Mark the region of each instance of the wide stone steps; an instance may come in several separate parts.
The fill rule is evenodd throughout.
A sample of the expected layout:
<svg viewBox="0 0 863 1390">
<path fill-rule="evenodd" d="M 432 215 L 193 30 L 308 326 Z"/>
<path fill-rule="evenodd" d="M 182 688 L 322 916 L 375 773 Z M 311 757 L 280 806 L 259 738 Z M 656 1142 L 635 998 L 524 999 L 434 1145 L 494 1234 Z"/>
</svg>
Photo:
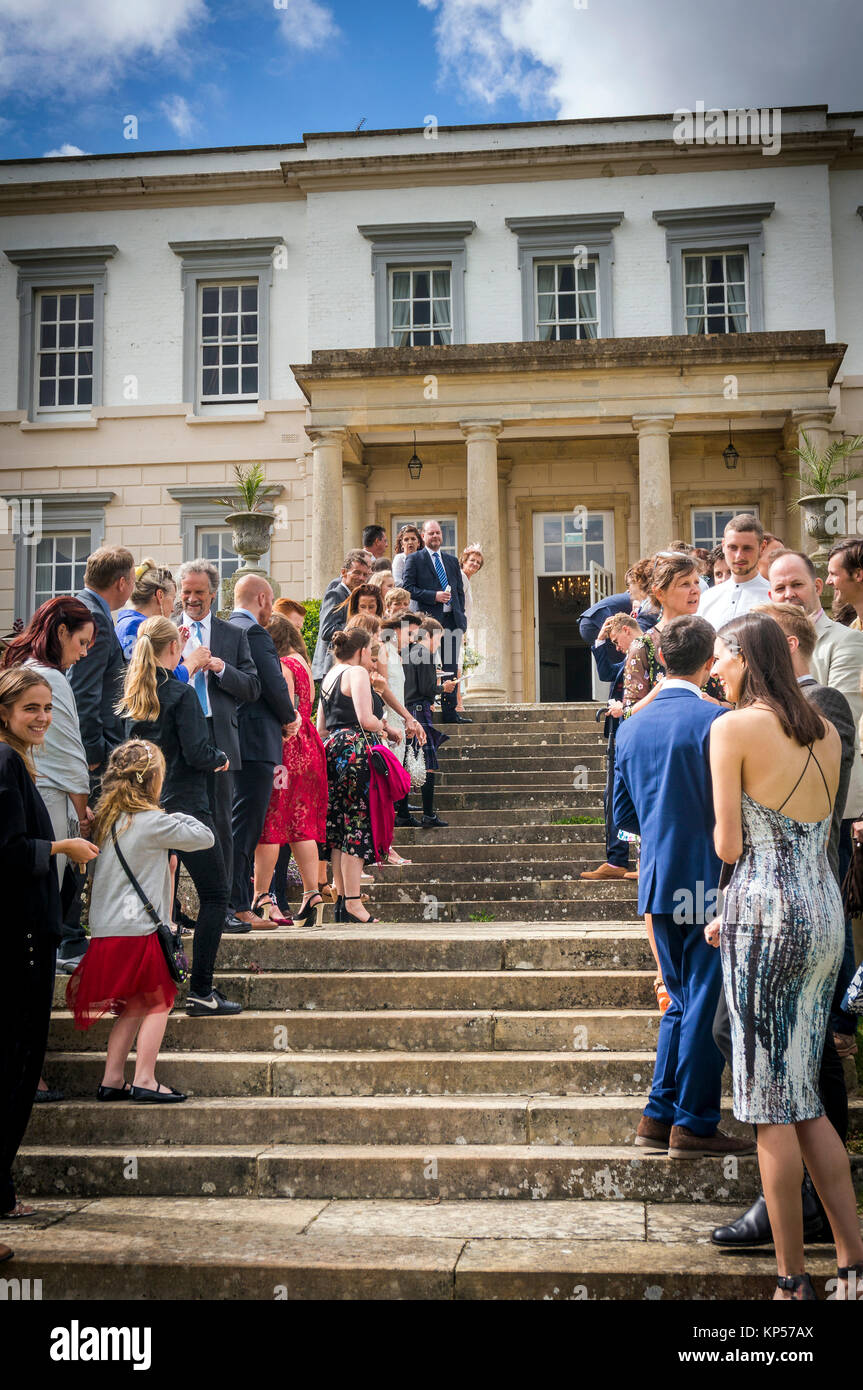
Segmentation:
<svg viewBox="0 0 863 1390">
<path fill-rule="evenodd" d="M 631 1200 L 443 1201 L 133 1197 L 46 1201 L 45 1229 L 20 1224 L 15 1233 L 15 1274 L 22 1279 L 42 1279 L 44 1297 L 71 1302 L 109 1298 L 183 1300 L 423 1300 L 770 1299 L 775 1286 L 771 1260 L 762 1252 L 730 1258 L 704 1244 L 704 1232 L 727 1217 L 727 1207 L 682 1202 L 672 1205 Z M 835 1268 L 831 1250 L 808 1250 L 807 1265 L 823 1298 Z"/>
<path fill-rule="evenodd" d="M 510 854 L 499 854 L 494 861 L 468 860 L 463 858 L 460 852 L 453 850 L 433 861 L 429 859 L 404 866 L 388 865 L 376 866 L 374 870 L 375 890 L 384 885 L 430 884 L 443 882 L 455 886 L 472 874 L 485 873 L 478 881 L 481 885 L 487 881 L 508 885 L 518 882 L 537 882 L 551 879 L 568 880 L 578 878 L 582 870 L 591 868 L 602 862 L 598 853 L 586 854 L 579 849 L 576 853 L 546 860 L 540 855 L 530 862 L 515 860 Z M 588 881 L 606 886 L 634 882 L 623 879 Z"/>
<path fill-rule="evenodd" d="M 182 1196 L 455 1200 L 522 1200 L 569 1199 L 712 1203 L 730 1200 L 742 1205 L 752 1201 L 760 1188 L 756 1157 L 738 1158 L 733 1165 L 712 1159 L 673 1161 L 664 1155 L 613 1146 L 543 1145 L 276 1144 L 263 1147 L 253 1144 L 140 1145 L 130 1153 L 128 1146 L 30 1145 L 19 1161 L 19 1170 L 28 1190 L 56 1197 L 120 1195 L 129 1192 L 130 1172 L 134 1174 L 135 1196 Z M 853 1160 L 857 1177 L 863 1176 L 863 1158 Z"/>
<path fill-rule="evenodd" d="M 272 1050 L 286 1052 L 447 1051 L 637 1051 L 655 1046 L 659 1019 L 654 1010 L 558 1009 L 548 1011 L 418 1010 L 281 1011 L 262 1010 L 230 1017 L 196 1019 L 177 1012 L 170 1016 L 162 1050 L 169 1051 L 222 1051 L 227 1054 Z M 58 1013 L 52 1022 L 49 1051 L 104 1051 L 111 1023 L 107 1019 L 83 1033 L 75 1030 L 72 1014 Z"/>
</svg>

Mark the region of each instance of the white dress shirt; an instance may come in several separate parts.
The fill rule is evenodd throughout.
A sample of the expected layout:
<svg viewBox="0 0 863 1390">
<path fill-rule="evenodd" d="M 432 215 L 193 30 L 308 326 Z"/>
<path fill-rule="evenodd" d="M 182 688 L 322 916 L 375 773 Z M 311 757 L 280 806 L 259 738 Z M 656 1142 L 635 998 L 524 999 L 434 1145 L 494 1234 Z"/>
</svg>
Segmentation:
<svg viewBox="0 0 863 1390">
<path fill-rule="evenodd" d="M 758 572 L 751 580 L 740 583 L 732 577 L 703 594 L 699 604 L 698 615 L 706 619 L 717 631 L 726 623 L 749 612 L 754 607 L 769 601 L 770 589 L 769 583 Z"/>
<path fill-rule="evenodd" d="M 684 689 L 701 699 L 705 698 L 702 690 L 689 681 L 683 678 L 665 677 L 661 682 L 660 690 L 664 691 L 670 689 Z"/>
<path fill-rule="evenodd" d="M 202 619 L 193 620 L 184 612 L 181 619 L 181 626 L 188 628 L 190 634 L 189 639 L 182 652 L 182 657 L 184 661 L 200 646 L 210 647 L 211 621 L 210 612 Z M 206 717 L 211 717 L 212 713 L 209 697 L 208 685 L 206 677 L 208 673 L 204 672 L 204 681 L 200 685 L 206 696 L 206 707 L 203 711 Z M 198 693 L 199 685 L 195 684 L 196 673 L 189 678 L 193 688 Z M 200 623 L 201 632 L 200 639 L 196 632 L 195 623 Z"/>
</svg>

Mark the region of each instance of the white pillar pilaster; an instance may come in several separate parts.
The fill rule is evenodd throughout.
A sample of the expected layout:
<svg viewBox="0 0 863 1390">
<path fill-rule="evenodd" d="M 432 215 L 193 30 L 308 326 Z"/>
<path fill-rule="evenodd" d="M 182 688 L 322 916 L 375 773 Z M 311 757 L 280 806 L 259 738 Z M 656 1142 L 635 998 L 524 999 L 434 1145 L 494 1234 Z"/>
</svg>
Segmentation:
<svg viewBox="0 0 863 1390">
<path fill-rule="evenodd" d="M 362 532 L 366 523 L 366 469 L 361 465 L 345 462 L 343 468 L 342 496 L 343 500 L 343 555 L 352 549 L 362 547 Z"/>
<path fill-rule="evenodd" d="M 341 427 L 307 428 L 313 452 L 311 597 L 321 598 L 331 580 L 340 574 L 344 558 L 342 471 L 342 446 L 346 431 Z"/>
<path fill-rule="evenodd" d="M 506 702 L 508 689 L 507 655 L 509 650 L 509 625 L 504 621 L 501 525 L 497 452 L 497 438 L 502 427 L 500 421 L 466 421 L 459 424 L 466 441 L 467 467 L 467 532 L 465 543 L 481 543 L 483 551 L 483 567 L 471 582 L 473 609 L 471 620 L 471 633 L 483 663 L 470 678 L 466 699 L 473 703 L 497 704 Z"/>
<path fill-rule="evenodd" d="M 670 434 L 674 421 L 674 415 L 646 415 L 632 417 L 632 424 L 638 435 L 639 447 L 639 480 L 640 554 L 647 557 L 668 545 L 673 538 L 672 498 L 670 472 Z"/>
</svg>

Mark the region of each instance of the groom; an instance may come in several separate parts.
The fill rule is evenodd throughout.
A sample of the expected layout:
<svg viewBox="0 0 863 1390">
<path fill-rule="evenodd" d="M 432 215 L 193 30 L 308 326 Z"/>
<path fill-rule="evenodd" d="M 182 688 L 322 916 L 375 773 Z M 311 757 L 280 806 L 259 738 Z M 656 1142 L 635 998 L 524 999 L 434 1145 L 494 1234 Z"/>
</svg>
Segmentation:
<svg viewBox="0 0 863 1390">
<path fill-rule="evenodd" d="M 700 693 L 713 665 L 714 629 L 703 617 L 685 616 L 670 621 L 661 631 L 661 650 L 668 674 L 652 701 L 623 723 L 617 734 L 614 820 L 624 829 L 641 835 L 638 911 L 651 914 L 661 974 L 672 1002 L 661 1018 L 652 1088 L 635 1139 L 636 1145 L 681 1159 L 755 1152 L 754 1142 L 727 1137 L 718 1131 L 722 1058 L 711 1033 L 721 982 L 720 954 L 705 942 L 704 927 L 714 916 L 721 865 L 713 847 L 714 813 L 709 760 L 710 726 L 726 710 Z"/>
</svg>

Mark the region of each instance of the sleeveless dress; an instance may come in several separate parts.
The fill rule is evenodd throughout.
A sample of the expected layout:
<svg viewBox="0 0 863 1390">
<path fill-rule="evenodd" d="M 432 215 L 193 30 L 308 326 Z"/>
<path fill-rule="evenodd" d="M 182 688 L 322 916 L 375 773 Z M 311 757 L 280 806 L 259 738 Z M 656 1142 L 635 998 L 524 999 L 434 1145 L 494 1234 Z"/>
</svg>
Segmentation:
<svg viewBox="0 0 863 1390">
<path fill-rule="evenodd" d="M 370 804 L 370 778 L 366 736 L 360 727 L 351 695 L 342 693 L 341 682 L 345 667 L 333 681 L 329 672 L 320 686 L 320 697 L 325 713 L 327 734 L 324 740 L 328 787 L 328 799 L 323 857 L 329 859 L 334 849 L 369 863 L 377 862 L 372 830 Z M 372 689 L 372 707 L 375 718 L 382 718 L 385 702 Z"/>
<path fill-rule="evenodd" d="M 292 673 L 295 690 L 295 705 L 302 718 L 301 728 L 293 738 L 283 742 L 282 765 L 274 769 L 274 785 L 260 840 L 262 844 L 281 844 L 312 840 L 322 843 L 326 833 L 327 788 L 326 759 L 322 739 L 311 720 L 312 696 L 311 681 L 304 663 L 296 657 L 281 658 L 282 664 Z"/>
<path fill-rule="evenodd" d="M 831 815 L 818 822 L 799 822 L 754 800 L 744 791 L 742 795 L 743 851 L 734 868 L 724 899 L 720 940 L 723 975 L 732 1031 L 735 1118 L 755 1124 L 792 1124 L 824 1115 L 817 1083 L 837 975 L 844 950 L 844 915 L 839 887 L 826 859 Z M 806 766 L 783 807 L 802 780 L 811 758 L 820 766 L 810 744 Z"/>
</svg>

